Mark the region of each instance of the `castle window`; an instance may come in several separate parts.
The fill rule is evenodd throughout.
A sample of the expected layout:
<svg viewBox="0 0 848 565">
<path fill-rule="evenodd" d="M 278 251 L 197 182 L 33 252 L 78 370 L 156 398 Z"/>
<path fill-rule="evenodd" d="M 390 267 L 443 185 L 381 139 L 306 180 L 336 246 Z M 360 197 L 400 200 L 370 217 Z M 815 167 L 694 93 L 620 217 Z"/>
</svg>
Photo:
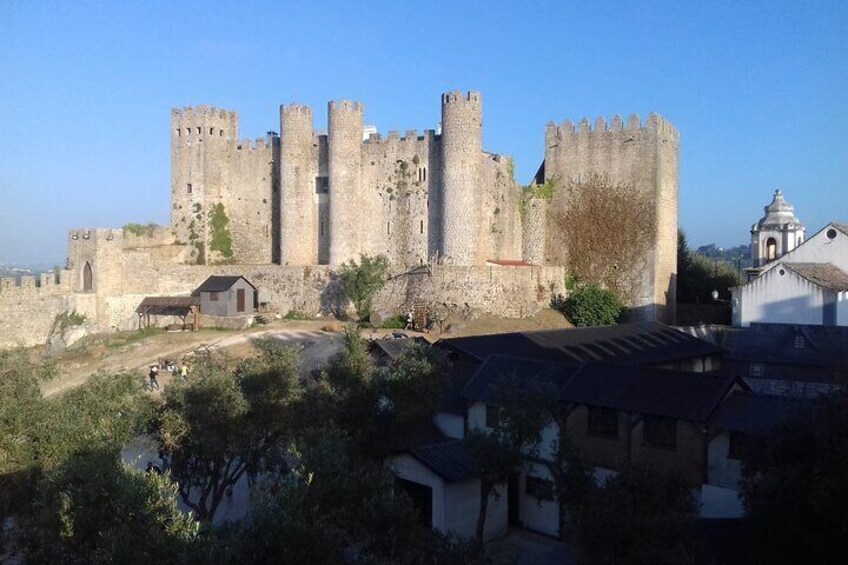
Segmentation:
<svg viewBox="0 0 848 565">
<path fill-rule="evenodd" d="M 424 232 L 424 221 L 422 220 L 421 219 L 419 223 L 420 233 L 423 234 Z"/>
<path fill-rule="evenodd" d="M 329 193 L 329 176 L 320 176 L 316 178 L 316 193 Z"/>
<path fill-rule="evenodd" d="M 93 291 L 93 273 L 92 268 L 89 262 L 86 262 L 83 269 L 83 291 Z"/>
<path fill-rule="evenodd" d="M 224 130 L 219 130 L 219 136 L 222 137 L 224 132 L 222 131 Z"/>
<path fill-rule="evenodd" d="M 387 222 L 386 229 L 386 233 L 387 235 L 391 235 L 390 222 Z"/>
<path fill-rule="evenodd" d="M 324 236 L 324 223 L 322 220 L 319 225 L 319 234 L 320 236 Z"/>
<path fill-rule="evenodd" d="M 215 134 L 214 133 L 214 128 L 210 128 L 209 133 L 211 135 Z"/>
<path fill-rule="evenodd" d="M 192 185 L 191 183 L 187 183 L 186 186 L 186 192 L 187 194 L 191 194 L 192 192 Z"/>
<path fill-rule="evenodd" d="M 176 134 L 179 138 L 181 135 L 181 130 L 180 128 L 176 128 Z"/>
<path fill-rule="evenodd" d="M 198 126 L 196 129 L 197 129 L 197 133 L 199 134 L 203 133 L 201 131 L 201 127 Z"/>
</svg>

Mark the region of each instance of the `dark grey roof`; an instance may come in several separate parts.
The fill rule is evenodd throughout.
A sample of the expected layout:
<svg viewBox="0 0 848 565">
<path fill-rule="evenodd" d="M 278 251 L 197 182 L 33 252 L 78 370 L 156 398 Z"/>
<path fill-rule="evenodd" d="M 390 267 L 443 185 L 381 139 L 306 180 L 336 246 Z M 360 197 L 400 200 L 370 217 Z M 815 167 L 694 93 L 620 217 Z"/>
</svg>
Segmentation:
<svg viewBox="0 0 848 565">
<path fill-rule="evenodd" d="M 228 290 L 240 279 L 244 279 L 251 287 L 256 288 L 242 276 L 224 276 L 212 275 L 203 282 L 200 286 L 196 288 L 192 295 L 197 296 L 202 292 L 223 292 Z"/>
<path fill-rule="evenodd" d="M 752 323 L 748 328 L 734 328 L 723 326 L 692 327 L 683 330 L 697 335 L 703 339 L 711 341 L 725 351 L 724 358 L 731 360 L 769 364 L 781 364 L 824 367 L 833 369 L 848 368 L 848 326 L 835 326 Z"/>
<path fill-rule="evenodd" d="M 747 389 L 745 384 L 732 375 L 671 371 L 663 369 L 594 363 L 584 363 L 580 365 L 567 365 L 501 356 L 491 356 L 477 372 L 463 391 L 463 396 L 472 400 L 493 403 L 498 403 L 496 384 L 502 376 L 513 373 L 526 381 L 532 379 L 553 384 L 558 389 L 559 400 L 564 403 L 581 404 L 704 423 L 735 384 Z"/>
<path fill-rule="evenodd" d="M 830 263 L 783 263 L 784 266 L 815 285 L 835 291 L 839 292 L 848 290 L 848 273 L 841 269 Z"/>
<path fill-rule="evenodd" d="M 631 367 L 592 363 L 587 363 L 582 366 L 567 383 L 560 395 L 561 401 L 671 418 L 694 422 L 706 422 L 734 385 L 748 387 L 734 376 L 711 373 L 684 372 L 642 367 Z"/>
<path fill-rule="evenodd" d="M 470 400 L 491 403 L 499 402 L 498 382 L 505 377 L 515 377 L 520 384 L 531 381 L 550 384 L 560 391 L 579 368 L 577 364 L 567 365 L 521 358 L 500 356 L 491 356 L 478 369 L 462 391 L 462 396 Z"/>
<path fill-rule="evenodd" d="M 637 365 L 665 363 L 719 353 L 719 349 L 712 344 L 681 332 L 657 322 L 645 322 L 606 326 L 520 332 L 444 339 L 438 342 L 446 347 L 465 353 L 482 362 L 491 355 L 502 355 L 564 363 L 595 361 Z"/>
<path fill-rule="evenodd" d="M 841 231 L 845 234 L 848 235 L 848 224 L 843 223 L 839 222 L 832 222 L 833 227 Z"/>
<path fill-rule="evenodd" d="M 411 449 L 410 454 L 416 459 L 442 478 L 449 482 L 457 482 L 467 480 L 477 476 L 474 459 L 464 442 L 457 440 L 450 440 L 440 443 Z"/>
<path fill-rule="evenodd" d="M 424 345 L 429 345 L 428 341 L 422 337 L 418 336 L 413 338 L 375 340 L 371 342 L 373 347 L 378 349 L 393 360 L 403 353 L 411 344 L 416 343 Z"/>
<path fill-rule="evenodd" d="M 192 306 L 199 305 L 200 302 L 198 298 L 190 296 L 188 297 L 145 297 L 136 309 L 136 313 L 142 314 L 159 315 L 174 315 L 183 316 L 191 311 Z"/>
<path fill-rule="evenodd" d="M 744 392 L 736 392 L 731 395 L 716 411 L 710 420 L 711 427 L 721 430 L 736 431 L 751 433 L 764 432 L 793 417 L 800 411 L 810 408 L 813 404 L 810 400 L 781 396 L 777 396 Z"/>
</svg>

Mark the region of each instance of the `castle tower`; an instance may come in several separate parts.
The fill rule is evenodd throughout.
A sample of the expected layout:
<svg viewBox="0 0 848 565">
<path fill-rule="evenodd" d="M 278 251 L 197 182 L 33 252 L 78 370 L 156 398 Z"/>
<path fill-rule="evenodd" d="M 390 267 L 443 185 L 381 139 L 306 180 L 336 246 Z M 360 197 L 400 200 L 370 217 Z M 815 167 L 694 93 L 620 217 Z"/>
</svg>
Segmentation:
<svg viewBox="0 0 848 565">
<path fill-rule="evenodd" d="M 348 101 L 328 103 L 328 149 L 329 171 L 329 237 L 330 241 L 329 264 L 338 265 L 352 259 L 358 259 L 363 238 L 359 236 L 363 230 L 367 229 L 367 218 L 356 213 L 365 203 L 361 185 L 362 148 L 364 119 L 364 109 L 361 103 Z"/>
<path fill-rule="evenodd" d="M 443 190 L 442 213 L 442 255 L 455 265 L 473 265 L 476 260 L 476 238 L 478 231 L 481 201 L 478 178 L 482 151 L 482 98 L 479 92 L 459 92 L 450 92 L 442 95 L 442 168 Z"/>
<path fill-rule="evenodd" d="M 675 319 L 679 148 L 679 132 L 670 122 L 655 113 L 642 123 L 637 115 L 631 115 L 626 121 L 616 115 L 609 123 L 602 116 L 593 123 L 584 118 L 576 127 L 569 119 L 560 125 L 552 123 L 548 125 L 545 136 L 544 178 L 555 186 L 548 208 L 557 214 L 567 209 L 571 190 L 579 189 L 582 182 L 596 174 L 604 175 L 612 182 L 629 186 L 635 195 L 646 197 L 652 210 L 651 217 L 645 218 L 645 225 L 651 228 L 648 249 L 628 263 L 632 269 L 633 287 L 626 298 L 631 308 L 633 318 L 673 323 Z M 546 257 L 556 257 L 557 253 L 568 252 L 568 243 L 553 218 L 547 220 Z M 615 226 L 598 226 L 598 229 L 615 229 Z"/>
<path fill-rule="evenodd" d="M 282 265 L 311 265 L 318 264 L 318 236 L 316 227 L 317 213 L 315 206 L 315 175 L 312 168 L 313 120 L 312 110 L 308 107 L 300 105 L 282 106 L 280 108 L 281 139 L 280 144 L 280 233 L 280 260 Z"/>
<path fill-rule="evenodd" d="M 171 175 L 172 207 L 171 224 L 179 240 L 194 246 L 194 257 L 197 263 L 206 263 L 209 256 L 209 243 L 207 215 L 209 205 L 220 198 L 227 181 L 227 157 L 230 146 L 238 139 L 238 118 L 237 113 L 205 106 L 192 108 L 173 109 L 171 119 Z"/>
<path fill-rule="evenodd" d="M 777 189 L 774 194 L 772 202 L 764 208 L 765 215 L 751 229 L 751 252 L 752 262 L 755 272 L 769 262 L 778 259 L 802 243 L 804 238 L 805 228 L 794 213 L 794 207 L 787 203 L 781 191 Z"/>
</svg>

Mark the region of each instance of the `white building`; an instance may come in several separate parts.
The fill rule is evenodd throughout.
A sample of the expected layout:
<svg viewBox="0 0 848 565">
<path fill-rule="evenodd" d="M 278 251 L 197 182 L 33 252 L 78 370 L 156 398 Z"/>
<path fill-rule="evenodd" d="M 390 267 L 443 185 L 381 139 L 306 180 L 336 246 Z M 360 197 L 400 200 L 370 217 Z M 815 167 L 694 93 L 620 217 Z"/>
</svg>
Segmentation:
<svg viewBox="0 0 848 565">
<path fill-rule="evenodd" d="M 843 326 L 848 326 L 848 224 L 831 223 L 800 245 L 780 254 L 777 258 L 760 265 L 759 275 L 742 285 L 732 289 L 733 326 L 748 326 L 753 322 Z M 752 241 L 752 254 L 756 245 Z M 758 240 L 757 249 L 762 247 Z"/>
<path fill-rule="evenodd" d="M 804 233 L 806 229 L 797 218 L 794 212 L 794 207 L 787 203 L 782 193 L 778 188 L 774 194 L 772 202 L 764 208 L 765 215 L 751 229 L 751 255 L 753 268 L 749 270 L 749 279 L 756 277 L 765 265 L 780 258 L 804 242 Z"/>
</svg>

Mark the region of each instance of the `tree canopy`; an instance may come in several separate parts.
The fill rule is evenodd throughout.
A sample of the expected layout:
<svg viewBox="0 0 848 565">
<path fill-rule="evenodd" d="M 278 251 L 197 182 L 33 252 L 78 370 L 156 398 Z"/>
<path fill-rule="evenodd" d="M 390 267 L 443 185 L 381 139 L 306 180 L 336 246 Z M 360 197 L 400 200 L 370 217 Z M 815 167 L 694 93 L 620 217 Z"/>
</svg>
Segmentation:
<svg viewBox="0 0 848 565">
<path fill-rule="evenodd" d="M 354 260 L 342 264 L 341 279 L 345 294 L 353 303 L 358 317 L 361 322 L 367 321 L 370 315 L 373 299 L 385 284 L 389 266 L 388 260 L 384 255 L 372 256 L 361 254 L 359 264 Z"/>
</svg>

